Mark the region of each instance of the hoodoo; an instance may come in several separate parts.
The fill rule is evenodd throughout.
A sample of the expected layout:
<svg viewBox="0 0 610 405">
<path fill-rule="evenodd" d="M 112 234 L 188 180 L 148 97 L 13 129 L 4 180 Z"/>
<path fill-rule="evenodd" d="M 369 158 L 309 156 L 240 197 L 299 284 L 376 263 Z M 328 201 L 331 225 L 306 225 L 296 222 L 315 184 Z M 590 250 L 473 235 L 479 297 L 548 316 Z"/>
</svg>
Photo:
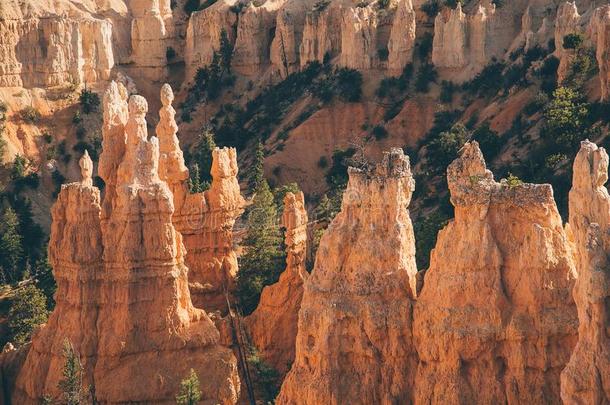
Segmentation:
<svg viewBox="0 0 610 405">
<path fill-rule="evenodd" d="M 349 183 L 343 199 L 341 211 L 335 218 L 322 238 L 313 272 L 306 282 L 299 317 L 295 361 L 283 384 L 277 403 L 285 404 L 408 403 L 417 363 L 411 335 L 411 310 L 415 292 L 415 279 L 416 269 L 413 231 L 408 209 L 414 185 L 408 158 L 399 148 L 384 155 L 383 161 L 374 167 L 349 170 Z"/>
<path fill-rule="evenodd" d="M 578 308 L 579 328 L 578 332 L 579 338 L 570 360 L 561 375 L 561 398 L 565 404 L 602 404 L 610 402 L 610 306 L 610 278 L 608 252 L 610 248 L 610 196 L 604 184 L 608 181 L 608 170 L 609 158 L 605 150 L 588 141 L 584 141 L 574 163 L 573 170 L 573 184 L 569 196 L 569 223 L 576 247 L 576 260 L 578 276 L 573 295 Z"/>
<path fill-rule="evenodd" d="M 303 192 L 296 193 L 287 193 L 284 199 L 284 211 L 282 217 L 282 225 L 285 229 L 285 243 L 287 251 L 286 269 L 282 273 L 278 282 L 263 289 L 259 305 L 246 321 L 252 342 L 266 361 L 282 374 L 285 374 L 289 365 L 293 363 L 299 311 L 303 294 L 303 284 L 308 275 L 305 266 L 305 262 L 307 247 L 307 228 L 308 218 L 305 208 Z"/>
<path fill-rule="evenodd" d="M 425 279 L 425 284 L 414 309 L 413 336 L 420 359 L 415 386 L 415 402 L 422 403 L 480 404 L 485 403 L 560 403 L 559 376 L 568 359 L 576 341 L 576 310 L 570 294 L 574 279 L 574 267 L 570 243 L 564 232 L 550 185 L 497 183 L 486 166 L 478 144 L 474 141 L 464 146 L 459 157 L 448 168 L 448 184 L 456 217 L 440 232 Z"/>
</svg>

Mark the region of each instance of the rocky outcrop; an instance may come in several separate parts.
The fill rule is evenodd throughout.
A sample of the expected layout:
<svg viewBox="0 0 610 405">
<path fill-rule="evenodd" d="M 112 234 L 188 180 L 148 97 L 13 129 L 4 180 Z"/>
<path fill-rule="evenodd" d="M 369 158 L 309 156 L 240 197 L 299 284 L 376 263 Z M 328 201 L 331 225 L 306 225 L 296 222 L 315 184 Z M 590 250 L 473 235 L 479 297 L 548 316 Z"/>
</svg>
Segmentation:
<svg viewBox="0 0 610 405">
<path fill-rule="evenodd" d="M 610 97 L 610 6 L 606 5 L 595 9 L 591 18 L 589 27 L 591 40 L 596 48 L 596 57 L 599 69 L 599 73 L 601 94 L 601 101 L 607 101 Z"/>
<path fill-rule="evenodd" d="M 0 87 L 47 87 L 71 84 L 93 83 L 99 80 L 108 80 L 115 63 L 112 45 L 112 23 L 108 20 L 85 16 L 73 18 L 56 15 L 48 16 L 29 16 L 14 19 L 8 18 L 0 20 Z"/>
<path fill-rule="evenodd" d="M 282 225 L 285 229 L 285 243 L 287 251 L 287 265 L 278 282 L 263 289 L 258 307 L 246 320 L 246 324 L 252 343 L 258 350 L 263 359 L 283 376 L 294 361 L 298 318 L 303 292 L 303 285 L 308 274 L 305 268 L 305 263 L 307 248 L 307 233 L 308 217 L 305 209 L 303 192 L 297 194 L 287 193 L 284 199 L 284 210 L 282 218 Z"/>
<path fill-rule="evenodd" d="M 393 72 L 400 74 L 406 65 L 412 62 L 416 30 L 416 14 L 411 0 L 401 0 L 398 4 L 394 17 L 388 44 L 388 69 Z"/>
<path fill-rule="evenodd" d="M 64 361 L 63 354 L 64 340 L 69 340 L 79 354 L 84 368 L 84 385 L 93 384 L 93 373 L 96 362 L 98 347 L 97 323 L 100 300 L 99 287 L 103 272 L 102 258 L 103 254 L 102 237 L 100 225 L 100 191 L 92 185 L 92 175 L 93 163 L 86 152 L 80 161 L 82 177 L 81 182 L 63 185 L 51 213 L 53 220 L 49 245 L 49 261 L 53 268 L 53 274 L 57 283 L 56 306 L 47 323 L 33 336 L 32 343 L 17 380 L 13 403 L 38 403 L 39 399 L 46 395 L 56 398 L 60 393 L 56 383 L 61 380 Z"/>
<path fill-rule="evenodd" d="M 315 61 L 322 63 L 327 54 L 329 58 L 333 58 L 341 53 L 341 30 L 337 27 L 341 26 L 343 7 L 340 1 L 332 1 L 328 2 L 317 2 L 318 5 L 306 14 L 302 42 L 299 48 L 301 68 L 309 63 Z"/>
<path fill-rule="evenodd" d="M 298 322 L 295 361 L 282 386 L 277 404 L 408 403 L 417 362 L 411 335 L 411 309 L 415 293 L 415 254 L 413 231 L 407 208 L 414 188 L 408 157 L 398 148 L 384 155 L 383 161 L 375 167 L 361 170 L 350 168 L 348 184 L 340 211 L 322 237 L 314 270 L 306 282 Z"/>
<path fill-rule="evenodd" d="M 233 68 L 238 72 L 245 75 L 254 75 L 261 72 L 270 62 L 270 54 L 271 44 L 275 34 L 276 26 L 276 14 L 286 0 L 267 0 L 261 5 L 257 6 L 254 2 L 245 7 L 239 16 L 237 28 L 237 32 L 232 63 Z"/>
<path fill-rule="evenodd" d="M 166 53 L 169 46 L 173 45 L 174 29 L 171 8 L 167 6 L 166 0 L 130 0 L 129 5 L 133 18 L 131 24 L 131 36 L 132 60 L 145 77 L 154 80 L 161 80 L 166 74 L 166 68 L 168 63 Z M 161 4 L 163 4 L 163 15 L 161 12 Z"/>
<path fill-rule="evenodd" d="M 610 248 L 610 196 L 604 184 L 608 181 L 608 155 L 605 150 L 588 141 L 583 141 L 574 163 L 573 184 L 569 196 L 569 226 L 575 242 L 578 276 L 573 293 L 574 299 L 578 308 L 579 328 L 579 339 L 568 364 L 561 374 L 561 397 L 564 404 L 602 404 L 610 402 L 610 306 L 610 278 L 608 252 Z"/>
<path fill-rule="evenodd" d="M 372 2 L 371 4 L 365 7 L 358 7 L 346 8 L 343 10 L 341 23 L 341 52 L 339 60 L 339 65 L 353 69 L 365 70 L 373 68 L 377 57 L 377 28 L 378 22 L 377 15 L 377 11 Z"/>
<path fill-rule="evenodd" d="M 559 376 L 567 361 L 576 341 L 576 312 L 570 293 L 573 283 L 574 266 L 571 248 L 554 201 L 551 185 L 497 183 L 486 166 L 476 141 L 465 145 L 458 158 L 448 168 L 448 183 L 456 216 L 439 234 L 425 278 L 425 283 L 414 309 L 413 336 L 420 360 L 415 383 L 415 403 L 560 403 Z"/>
<path fill-rule="evenodd" d="M 555 56 L 559 57 L 560 63 L 557 72 L 558 82 L 561 83 L 567 75 L 570 64 L 575 54 L 575 50 L 571 49 L 565 49 L 563 46 L 563 40 L 566 35 L 581 32 L 581 17 L 578 12 L 575 0 L 574 2 L 566 2 L 561 4 L 558 9 L 555 24 L 554 38 L 556 50 L 555 51 Z"/>
<path fill-rule="evenodd" d="M 81 357 L 85 373 L 84 383 L 94 385 L 97 400 L 102 403 L 168 403 L 173 401 L 182 380 L 192 367 L 199 376 L 204 399 L 214 403 L 235 404 L 240 394 L 236 360 L 231 351 L 220 344 L 220 334 L 205 311 L 194 308 L 191 302 L 181 236 L 172 223 L 174 208 L 173 196 L 166 183 L 159 178 L 159 145 L 156 137 L 148 138 L 146 121 L 147 103 L 141 96 L 132 96 L 129 101 L 128 119 L 124 126 L 125 141 L 122 159 L 105 154 L 108 179 L 113 179 L 114 194 L 103 219 L 98 189 L 92 186 L 92 163 L 86 154 L 81 161 L 84 181 L 63 187 L 53 211 L 53 229 L 49 246 L 50 259 L 58 282 L 57 305 L 47 324 L 34 336 L 31 349 L 17 381 L 15 403 L 38 403 L 44 395 L 57 395 L 62 366 L 61 345 L 66 337 L 70 340 Z M 113 141 L 104 145 L 120 143 L 119 131 L 124 100 L 119 86 L 112 85 L 105 98 L 109 111 L 103 136 L 113 135 Z"/>
<path fill-rule="evenodd" d="M 289 74 L 299 70 L 300 66 L 299 56 L 300 58 L 299 48 L 303 38 L 303 34 L 307 12 L 314 5 L 315 1 L 311 0 L 293 0 L 288 2 L 277 12 L 275 35 L 272 42 L 270 56 L 271 62 L 282 78 L 284 78 Z"/>
<path fill-rule="evenodd" d="M 235 28 L 237 24 L 237 14 L 230 9 L 237 4 L 237 0 L 219 0 L 211 6 L 199 11 L 193 13 L 189 19 L 186 36 L 185 55 L 185 61 L 187 72 L 186 77 L 189 79 L 193 78 L 198 68 L 209 65 L 212 61 L 214 53 L 220 49 L 222 31 L 225 31 L 230 42 L 234 45 L 235 39 Z"/>
<path fill-rule="evenodd" d="M 232 148 L 216 148 L 212 154 L 212 183 L 209 189 L 202 193 L 190 193 L 188 183 L 189 174 L 186 168 L 176 135 L 175 111 L 171 105 L 173 94 L 169 85 L 164 85 L 161 91 L 162 106 L 157 131 L 160 141 L 162 153 L 160 161 L 160 178 L 168 184 L 173 193 L 175 209 L 172 220 L 177 230 L 182 234 L 187 251 L 186 263 L 189 268 L 189 283 L 194 305 L 209 311 L 216 310 L 227 311 L 226 294 L 234 289 L 234 281 L 237 271 L 237 258 L 233 243 L 233 227 L 237 218 L 243 211 L 246 202 L 241 195 L 237 176 L 238 172 L 236 150 Z"/>
<path fill-rule="evenodd" d="M 462 68 L 467 64 L 466 45 L 466 29 L 467 23 L 466 16 L 462 11 L 461 2 L 455 9 L 444 9 L 436 16 L 434 24 L 434 34 L 432 54 L 432 61 L 436 67 L 458 68 Z"/>
</svg>

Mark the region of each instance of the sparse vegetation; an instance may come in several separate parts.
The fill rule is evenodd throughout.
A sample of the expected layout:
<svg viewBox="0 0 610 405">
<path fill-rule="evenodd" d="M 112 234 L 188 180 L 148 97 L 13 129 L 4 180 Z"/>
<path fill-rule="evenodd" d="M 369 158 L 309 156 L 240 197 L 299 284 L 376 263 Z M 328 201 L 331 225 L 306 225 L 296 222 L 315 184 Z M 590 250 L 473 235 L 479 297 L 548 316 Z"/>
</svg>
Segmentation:
<svg viewBox="0 0 610 405">
<path fill-rule="evenodd" d="M 430 83 L 435 82 L 437 78 L 438 74 L 434 66 L 430 63 L 426 63 L 421 65 L 416 75 L 415 86 L 416 91 L 426 93 L 429 91 Z"/>
<path fill-rule="evenodd" d="M 86 89 L 83 89 L 79 97 L 79 100 L 82 111 L 85 114 L 89 114 L 93 112 L 97 112 L 99 108 L 100 104 L 100 99 L 98 94 Z"/>
<path fill-rule="evenodd" d="M 429 0 L 421 6 L 421 10 L 430 18 L 432 18 L 436 17 L 436 16 L 440 10 L 440 4 L 438 0 Z"/>
<path fill-rule="evenodd" d="M 180 390 L 176 397 L 176 405 L 196 405 L 201 401 L 202 397 L 202 393 L 200 388 L 200 384 L 198 376 L 194 369 L 191 369 L 189 375 L 182 380 L 180 384 Z"/>
<path fill-rule="evenodd" d="M 29 341 L 34 330 L 38 326 L 46 322 L 49 314 L 45 295 L 34 284 L 30 284 L 16 289 L 15 296 L 12 301 L 9 313 L 9 327 L 11 336 L 10 341 L 18 348 Z"/>
<path fill-rule="evenodd" d="M 25 122 L 31 124 L 35 124 L 39 122 L 41 118 L 41 114 L 38 110 L 31 106 L 26 106 L 28 107 L 23 108 L 20 112 L 21 119 Z"/>
</svg>

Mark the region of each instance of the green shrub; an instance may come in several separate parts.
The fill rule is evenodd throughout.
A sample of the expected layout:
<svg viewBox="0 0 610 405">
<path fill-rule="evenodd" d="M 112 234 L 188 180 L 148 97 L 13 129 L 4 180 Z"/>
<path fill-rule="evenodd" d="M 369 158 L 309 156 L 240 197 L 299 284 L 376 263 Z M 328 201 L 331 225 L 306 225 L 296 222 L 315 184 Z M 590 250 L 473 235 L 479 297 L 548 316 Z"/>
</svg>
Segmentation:
<svg viewBox="0 0 610 405">
<path fill-rule="evenodd" d="M 172 47 L 167 47 L 166 52 L 166 60 L 169 62 L 173 61 L 176 56 L 176 52 L 174 48 Z"/>
<path fill-rule="evenodd" d="M 432 18 L 436 17 L 436 16 L 440 10 L 440 5 L 438 0 L 429 0 L 421 6 L 421 10 L 430 18 Z"/>
<path fill-rule="evenodd" d="M 502 179 L 502 183 L 507 185 L 509 188 L 513 188 L 523 184 L 523 181 L 521 180 L 516 176 L 509 172 L 507 177 L 504 179 Z"/>
<path fill-rule="evenodd" d="M 560 87 L 553 93 L 553 97 L 546 107 L 544 111 L 545 122 L 542 128 L 541 133 L 542 138 L 547 141 L 552 151 L 561 152 L 575 150 L 579 141 L 587 137 L 591 130 L 588 120 L 589 116 L 589 107 L 584 98 L 578 91 L 567 87 Z"/>
<path fill-rule="evenodd" d="M 578 33 L 572 33 L 565 35 L 563 38 L 563 44 L 562 44 L 564 49 L 576 49 L 580 47 L 583 43 L 584 42 L 584 38 L 582 34 Z"/>
<path fill-rule="evenodd" d="M 280 384 L 280 378 L 279 373 L 262 359 L 255 347 L 250 347 L 246 359 L 248 363 L 255 373 L 257 378 L 255 379 L 263 395 L 263 399 L 265 403 L 272 404 L 279 392 Z"/>
<path fill-rule="evenodd" d="M 524 107 L 523 111 L 526 115 L 531 116 L 539 111 L 548 103 L 549 99 L 548 94 L 542 92 L 537 95 Z"/>
<path fill-rule="evenodd" d="M 328 166 L 328 160 L 326 156 L 321 156 L 319 160 L 318 161 L 317 166 L 322 169 L 326 169 Z"/>
<path fill-rule="evenodd" d="M 337 71 L 337 85 L 339 94 L 341 98 L 348 102 L 356 102 L 360 101 L 362 94 L 362 86 L 363 82 L 362 75 L 359 71 L 352 69 L 342 68 Z"/>
<path fill-rule="evenodd" d="M 378 49 L 378 57 L 380 61 L 387 61 L 389 56 L 389 51 L 387 47 L 383 47 L 385 48 Z"/>
<path fill-rule="evenodd" d="M 488 161 L 493 160 L 498 154 L 503 146 L 504 142 L 503 138 L 498 135 L 498 133 L 490 129 L 489 123 L 485 122 L 475 130 L 472 134 L 472 139 L 477 141 L 483 154 Z"/>
<path fill-rule="evenodd" d="M 417 219 L 414 224 L 414 229 L 416 248 L 416 257 L 417 269 L 421 271 L 428 268 L 431 250 L 435 247 L 438 233 L 448 223 L 449 219 L 447 216 L 437 210 L 431 214 Z"/>
<path fill-rule="evenodd" d="M 182 380 L 180 384 L 180 390 L 176 397 L 176 405 L 196 405 L 201 401 L 202 397 L 202 392 L 201 392 L 199 379 L 197 373 L 191 368 L 189 375 Z"/>
<path fill-rule="evenodd" d="M 453 83 L 449 81 L 444 80 L 441 82 L 441 86 L 440 101 L 447 104 L 452 102 L 453 100 L 454 93 L 457 88 L 457 86 Z"/>
<path fill-rule="evenodd" d="M 48 132 L 44 132 L 42 136 L 43 139 L 46 144 L 50 144 L 52 142 L 53 138 Z"/>
<path fill-rule="evenodd" d="M 495 95 L 501 88 L 504 82 L 503 77 L 503 71 L 505 67 L 504 63 L 496 61 L 493 61 L 488 65 L 470 81 L 463 84 L 463 88 L 471 94 L 481 96 L 489 97 Z"/>
<path fill-rule="evenodd" d="M 320 12 L 326 9 L 331 2 L 330 0 L 318 0 L 314 5 L 312 11 L 316 12 Z"/>
<path fill-rule="evenodd" d="M 428 58 L 432 50 L 433 44 L 433 36 L 431 33 L 427 32 L 422 35 L 422 36 L 421 40 L 419 44 L 417 52 L 420 58 L 420 59 L 424 60 Z"/>
<path fill-rule="evenodd" d="M 458 4 L 461 4 L 462 2 L 462 0 L 445 0 L 445 5 L 453 9 L 457 8 Z"/>
<path fill-rule="evenodd" d="M 100 100 L 99 96 L 95 93 L 87 89 L 83 89 L 79 97 L 79 100 L 83 113 L 89 114 L 98 110 L 100 104 Z"/>
<path fill-rule="evenodd" d="M 20 113 L 21 119 L 25 122 L 30 124 L 34 124 L 40 121 L 41 117 L 41 116 L 40 112 L 33 107 L 29 106 L 28 106 L 24 108 L 20 111 Z"/>
<path fill-rule="evenodd" d="M 416 91 L 425 93 L 429 91 L 429 87 L 431 82 L 435 82 L 438 75 L 434 66 L 430 63 L 426 63 L 421 66 L 416 75 L 415 86 Z"/>
<path fill-rule="evenodd" d="M 387 9 L 389 6 L 391 2 L 391 0 L 378 0 L 377 5 L 378 3 L 379 8 L 383 9 Z"/>
<path fill-rule="evenodd" d="M 372 133 L 373 137 L 374 136 L 376 140 L 380 140 L 387 137 L 388 136 L 388 132 L 384 126 L 382 125 L 377 125 L 373 128 Z"/>
</svg>

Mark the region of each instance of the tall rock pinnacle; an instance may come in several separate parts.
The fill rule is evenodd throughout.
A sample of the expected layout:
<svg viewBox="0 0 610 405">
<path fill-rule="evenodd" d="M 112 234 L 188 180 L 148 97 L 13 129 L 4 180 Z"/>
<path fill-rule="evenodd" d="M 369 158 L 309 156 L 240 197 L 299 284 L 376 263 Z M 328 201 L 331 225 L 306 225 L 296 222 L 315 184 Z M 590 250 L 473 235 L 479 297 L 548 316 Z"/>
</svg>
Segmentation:
<svg viewBox="0 0 610 405">
<path fill-rule="evenodd" d="M 363 170 L 350 168 L 348 186 L 344 194 L 341 211 L 335 218 L 322 238 L 313 272 L 306 281 L 299 317 L 295 361 L 283 384 L 277 404 L 409 403 L 417 361 L 411 337 L 411 310 L 415 292 L 415 248 L 413 231 L 408 208 L 414 186 L 408 159 L 399 148 L 384 155 L 383 161 L 374 168 Z"/>
<path fill-rule="evenodd" d="M 301 304 L 303 293 L 303 285 L 308 275 L 305 266 L 305 262 L 307 246 L 307 233 L 308 217 L 305 209 L 303 192 L 296 193 L 287 193 L 284 199 L 284 209 L 282 217 L 282 225 L 285 229 L 285 243 L 287 251 L 287 259 L 286 268 L 280 277 L 278 282 L 263 289 L 258 307 L 246 320 L 252 343 L 259 351 L 263 359 L 283 375 L 286 373 L 289 364 L 293 363 L 295 355 L 295 344 L 298 322 L 298 314 Z"/>
<path fill-rule="evenodd" d="M 569 195 L 569 224 L 576 247 L 576 259 L 578 276 L 573 293 L 578 308 L 579 328 L 579 339 L 568 364 L 561 374 L 561 397 L 564 404 L 602 404 L 610 402 L 610 306 L 610 277 L 608 253 L 610 249 L 610 196 L 604 184 L 608 181 L 608 170 L 609 158 L 605 150 L 588 141 L 583 141 L 574 163 L 573 176 L 573 185 Z"/>
<path fill-rule="evenodd" d="M 187 252 L 186 263 L 189 268 L 189 282 L 195 306 L 209 311 L 216 310 L 226 311 L 226 292 L 234 289 L 234 279 L 237 272 L 237 258 L 233 244 L 233 228 L 236 218 L 242 213 L 245 201 L 241 195 L 238 179 L 237 155 L 235 148 L 216 148 L 212 153 L 211 175 L 213 180 L 209 190 L 202 193 L 190 193 L 188 183 L 189 174 L 176 135 L 175 111 L 171 105 L 173 94 L 168 84 L 161 89 L 161 98 L 163 106 L 160 111 L 160 120 L 156 131 L 160 139 L 161 151 L 159 170 L 161 179 L 167 183 L 172 191 L 175 208 L 173 219 L 176 229 L 182 234 Z"/>
<path fill-rule="evenodd" d="M 472 141 L 464 146 L 459 156 L 448 168 L 447 172 L 451 201 L 455 208 L 455 219 L 440 231 L 423 287 L 414 309 L 413 336 L 420 360 L 415 385 L 415 402 L 475 404 L 480 403 L 559 403 L 559 374 L 566 363 L 576 339 L 576 311 L 570 296 L 574 269 L 571 247 L 563 228 L 550 185 L 496 183 L 486 165 L 477 143 Z"/>
</svg>

